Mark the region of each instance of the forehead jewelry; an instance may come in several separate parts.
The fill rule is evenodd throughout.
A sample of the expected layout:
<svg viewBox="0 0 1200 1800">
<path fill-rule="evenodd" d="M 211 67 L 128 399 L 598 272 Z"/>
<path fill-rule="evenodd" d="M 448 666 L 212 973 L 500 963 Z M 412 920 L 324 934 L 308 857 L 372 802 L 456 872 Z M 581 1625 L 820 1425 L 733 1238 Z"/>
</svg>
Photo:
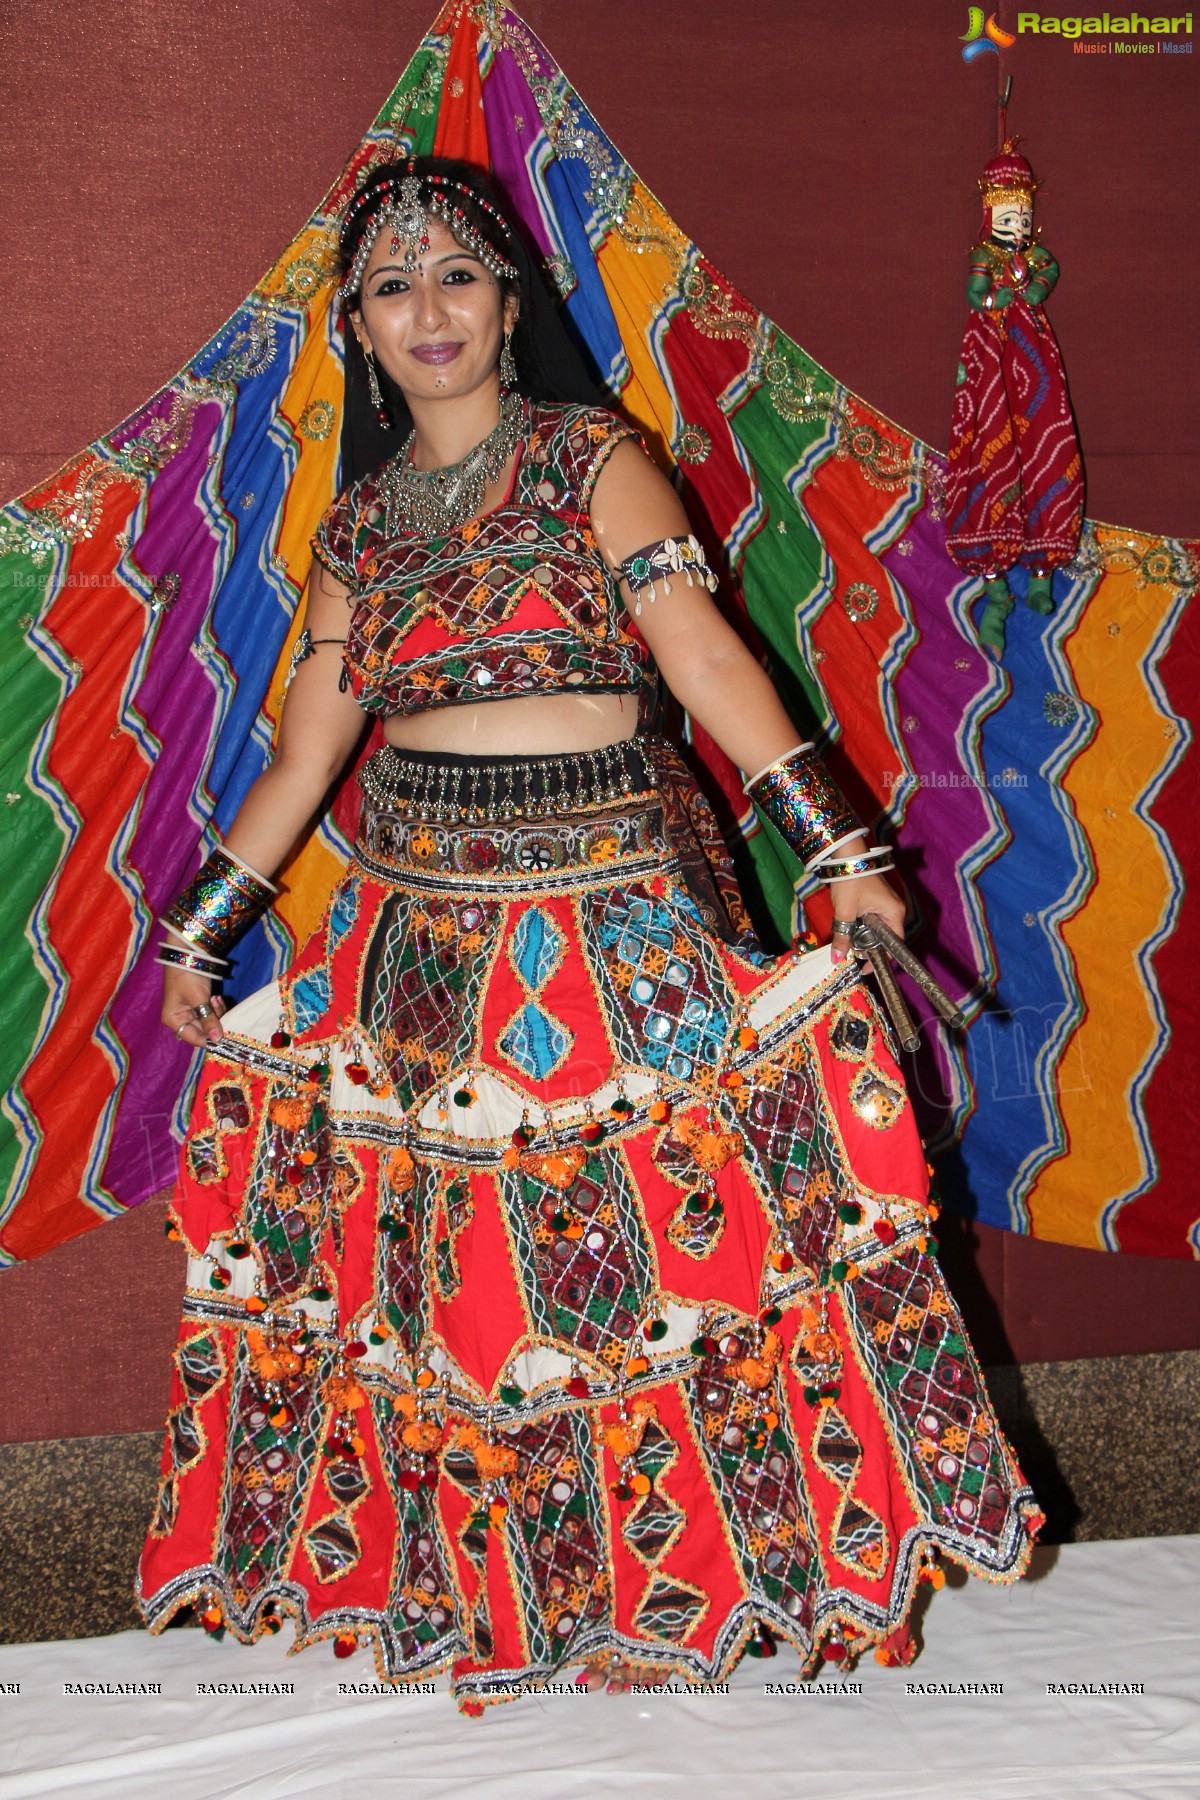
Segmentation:
<svg viewBox="0 0 1200 1800">
<path fill-rule="evenodd" d="M 393 230 L 388 252 L 394 257 L 404 243 L 405 249 L 403 267 L 407 273 L 415 268 L 418 257 L 429 250 L 429 215 L 421 205 L 419 180 L 411 175 L 402 181 L 396 202 L 385 209 L 386 217 Z M 380 225 L 385 222 L 381 214 Z"/>
<path fill-rule="evenodd" d="M 365 269 L 377 239 L 386 225 L 392 227 L 388 253 L 395 255 L 404 247 L 403 271 L 410 273 L 417 268 L 418 259 L 429 250 L 429 226 L 433 217 L 441 218 L 457 241 L 497 277 L 515 282 L 519 275 L 514 263 L 491 246 L 453 196 L 462 195 L 491 217 L 505 238 L 511 240 L 511 230 L 498 209 L 463 183 L 448 181 L 438 176 L 419 177 L 411 174 L 395 180 L 385 179 L 350 202 L 340 231 L 343 241 L 358 216 L 368 207 L 376 208 L 367 222 L 348 273 L 338 289 L 338 298 L 344 302 L 359 291 Z"/>
</svg>

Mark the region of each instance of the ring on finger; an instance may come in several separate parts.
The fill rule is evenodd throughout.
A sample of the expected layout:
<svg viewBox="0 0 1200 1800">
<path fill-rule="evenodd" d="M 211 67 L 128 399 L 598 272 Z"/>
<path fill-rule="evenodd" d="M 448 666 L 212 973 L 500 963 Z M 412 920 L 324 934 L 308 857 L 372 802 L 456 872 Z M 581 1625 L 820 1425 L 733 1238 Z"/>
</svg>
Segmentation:
<svg viewBox="0 0 1200 1800">
<path fill-rule="evenodd" d="M 173 1031 L 177 1039 L 181 1038 L 183 1033 L 187 1028 L 188 1021 L 185 1021 Z"/>
<path fill-rule="evenodd" d="M 201 1003 L 192 1009 L 195 1017 L 197 1021 L 201 1021 L 209 1017 L 213 1016 L 213 1008 L 207 1003 Z"/>
<path fill-rule="evenodd" d="M 839 919 L 835 917 L 832 922 L 832 932 L 837 935 L 849 935 L 853 930 L 856 923 L 854 919 L 849 920 Z"/>
</svg>

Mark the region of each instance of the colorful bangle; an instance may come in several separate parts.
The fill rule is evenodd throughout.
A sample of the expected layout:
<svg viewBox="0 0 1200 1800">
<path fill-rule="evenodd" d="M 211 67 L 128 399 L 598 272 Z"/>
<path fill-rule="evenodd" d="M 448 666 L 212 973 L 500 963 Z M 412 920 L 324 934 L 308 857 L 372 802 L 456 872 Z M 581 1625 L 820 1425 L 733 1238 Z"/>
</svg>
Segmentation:
<svg viewBox="0 0 1200 1800">
<path fill-rule="evenodd" d="M 667 538 L 646 546 L 623 560 L 615 571 L 618 580 L 625 580 L 634 594 L 634 615 L 641 616 L 642 598 L 648 588 L 651 603 L 656 599 L 655 578 L 661 578 L 665 584 L 671 574 L 684 573 L 689 587 L 698 583 L 714 593 L 719 582 L 708 563 L 703 547 L 691 534 L 681 539 Z"/>
<path fill-rule="evenodd" d="M 159 947 L 156 961 L 164 966 L 180 968 L 207 976 L 214 980 L 222 979 L 229 966 L 227 960 L 213 957 L 197 950 L 188 950 L 166 943 Z"/>
<path fill-rule="evenodd" d="M 837 785 L 813 753 L 813 745 L 805 743 L 767 767 L 745 784 L 744 790 L 807 868 L 841 843 L 864 830 Z"/>
<path fill-rule="evenodd" d="M 163 916 L 163 922 L 204 953 L 218 957 L 234 943 L 244 930 L 265 910 L 277 888 L 222 848 L 215 850 L 193 880 Z"/>
<path fill-rule="evenodd" d="M 807 868 L 809 873 L 819 873 L 827 861 L 842 851 L 845 845 L 864 835 L 862 827 L 856 824 L 855 829 L 820 851 Z M 844 852 L 844 854 L 854 854 L 854 852 Z"/>
<path fill-rule="evenodd" d="M 883 860 L 891 856 L 888 847 L 878 847 L 851 857 L 831 859 L 822 864 L 819 873 L 821 879 L 831 885 L 844 880 L 856 879 L 869 874 L 883 874 L 894 869 L 894 862 Z"/>
</svg>

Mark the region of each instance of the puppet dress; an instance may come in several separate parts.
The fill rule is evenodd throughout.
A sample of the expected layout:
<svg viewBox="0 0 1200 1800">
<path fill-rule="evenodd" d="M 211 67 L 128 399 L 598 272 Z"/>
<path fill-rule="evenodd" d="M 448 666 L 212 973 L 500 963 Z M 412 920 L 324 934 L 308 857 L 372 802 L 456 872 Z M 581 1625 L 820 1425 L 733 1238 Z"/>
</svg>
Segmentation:
<svg viewBox="0 0 1200 1800">
<path fill-rule="evenodd" d="M 1047 251 L 1036 245 L 1022 254 L 985 242 L 972 251 L 972 274 L 988 281 L 988 293 L 1011 291 L 1012 297 L 1003 307 L 981 306 L 972 312 L 964 332 L 954 401 L 946 480 L 946 538 L 949 553 L 963 571 L 989 579 L 1018 566 L 1043 576 L 1072 560 L 1078 549 L 1084 502 L 1083 466 L 1061 353 L 1045 311 L 1019 291 L 1018 281 L 1031 278 L 1049 285 L 1058 272 Z"/>
<path fill-rule="evenodd" d="M 384 749 L 363 766 L 363 816 L 353 858 L 318 929 L 280 980 L 231 1008 L 203 1069 L 171 1215 L 190 1255 L 159 1493 L 139 1571 L 138 1602 L 152 1631 L 187 1604 L 247 1642 L 291 1618 L 298 1646 L 330 1636 L 341 1653 L 369 1643 L 381 1679 L 398 1684 L 449 1669 L 457 1702 L 471 1712 L 606 1657 L 705 1683 L 723 1679 L 745 1651 L 790 1642 L 806 1667 L 853 1658 L 900 1627 L 939 1552 L 993 1581 L 1021 1574 L 1041 1515 L 1003 1437 L 934 1254 L 926 1162 L 885 1024 L 853 963 L 834 966 L 827 948 L 770 959 L 732 928 L 695 848 L 705 815 L 671 748 L 646 732 L 604 751 L 494 760 Z M 389 535 L 385 472 L 359 482 L 327 513 L 313 545 L 357 595 L 346 664 L 360 699 L 379 710 L 515 691 L 646 688 L 654 671 L 586 525 L 598 468 L 629 427 L 598 409 L 528 406 L 525 442 L 507 501 L 450 542 Z"/>
</svg>

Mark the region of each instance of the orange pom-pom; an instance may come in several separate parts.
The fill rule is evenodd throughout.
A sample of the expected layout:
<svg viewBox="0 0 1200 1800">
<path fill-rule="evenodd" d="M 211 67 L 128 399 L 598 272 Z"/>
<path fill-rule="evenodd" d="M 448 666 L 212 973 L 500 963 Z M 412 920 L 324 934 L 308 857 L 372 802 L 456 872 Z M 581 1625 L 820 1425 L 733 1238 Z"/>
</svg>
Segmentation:
<svg viewBox="0 0 1200 1800">
<path fill-rule="evenodd" d="M 299 1097 L 281 1096 L 272 1102 L 269 1110 L 272 1121 L 285 1129 L 295 1131 L 301 1128 L 307 1123 L 311 1109 L 310 1102 Z"/>
</svg>

